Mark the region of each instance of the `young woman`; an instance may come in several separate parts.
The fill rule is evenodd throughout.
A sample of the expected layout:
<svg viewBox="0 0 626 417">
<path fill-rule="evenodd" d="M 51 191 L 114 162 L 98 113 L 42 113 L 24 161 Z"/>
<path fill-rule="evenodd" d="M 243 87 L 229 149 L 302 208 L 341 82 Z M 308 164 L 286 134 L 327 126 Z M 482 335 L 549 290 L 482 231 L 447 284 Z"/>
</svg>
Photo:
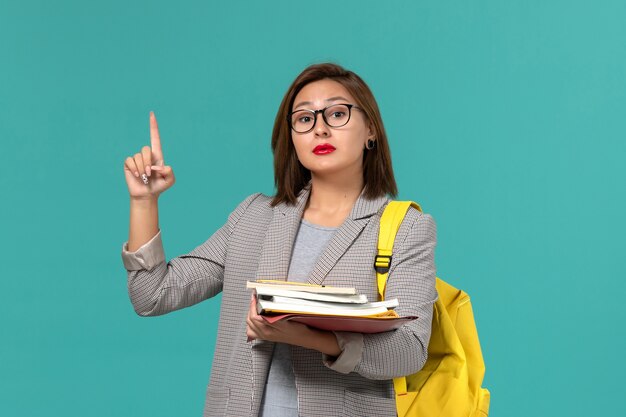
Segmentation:
<svg viewBox="0 0 626 417">
<path fill-rule="evenodd" d="M 166 262 L 158 222 L 158 196 L 174 184 L 173 169 L 164 163 L 156 120 L 151 113 L 151 144 L 125 161 L 124 169 L 131 200 L 129 241 L 123 244 L 122 257 L 128 276 L 129 296 L 138 315 L 146 316 L 162 315 L 197 303 L 223 292 L 216 347 L 204 411 L 204 416 L 392 416 L 396 414 L 392 378 L 417 372 L 425 363 L 430 335 L 433 303 L 436 298 L 434 253 L 436 234 L 434 219 L 411 208 L 397 233 L 385 297 L 399 299 L 398 314 L 420 317 L 394 331 L 378 334 L 322 331 L 288 321 L 270 325 L 256 314 L 246 282 L 264 278 L 353 287 L 372 300 L 378 299 L 374 266 L 380 215 L 396 188 L 388 144 L 379 109 L 369 88 L 359 76 L 335 64 L 320 64 L 307 67 L 291 84 L 278 110 L 272 134 L 276 195 L 271 197 L 256 193 L 246 198 L 230 215 L 227 222 L 205 242 L 190 252 Z"/>
</svg>

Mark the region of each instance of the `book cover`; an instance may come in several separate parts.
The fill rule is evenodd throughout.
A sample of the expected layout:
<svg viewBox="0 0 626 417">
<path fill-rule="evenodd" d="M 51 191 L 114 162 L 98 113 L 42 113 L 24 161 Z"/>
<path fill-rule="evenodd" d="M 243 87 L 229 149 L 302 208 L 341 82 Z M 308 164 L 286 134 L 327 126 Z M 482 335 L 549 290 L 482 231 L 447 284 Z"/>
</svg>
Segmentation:
<svg viewBox="0 0 626 417">
<path fill-rule="evenodd" d="M 253 289 L 264 288 L 269 289 L 292 290 L 323 294 L 339 294 L 356 295 L 356 288 L 339 287 L 316 285 L 305 283 L 292 282 L 276 280 L 259 280 L 257 281 L 247 281 L 247 289 Z"/>
<path fill-rule="evenodd" d="M 369 316 L 383 314 L 387 313 L 389 308 L 398 307 L 397 299 L 394 299 L 378 302 L 362 304 L 350 304 L 334 303 L 278 297 L 271 297 L 272 300 L 257 298 L 257 312 L 260 314 L 285 313 L 299 313 L 323 315 L 344 316 Z"/>
<path fill-rule="evenodd" d="M 280 320 L 292 320 L 318 329 L 330 331 L 344 331 L 371 334 L 376 333 L 380 333 L 394 330 L 411 321 L 417 319 L 417 317 L 399 317 L 394 313 L 395 316 L 383 317 L 355 317 L 333 316 L 325 316 L 301 314 L 282 314 L 262 317 L 270 323 L 274 323 Z"/>
</svg>

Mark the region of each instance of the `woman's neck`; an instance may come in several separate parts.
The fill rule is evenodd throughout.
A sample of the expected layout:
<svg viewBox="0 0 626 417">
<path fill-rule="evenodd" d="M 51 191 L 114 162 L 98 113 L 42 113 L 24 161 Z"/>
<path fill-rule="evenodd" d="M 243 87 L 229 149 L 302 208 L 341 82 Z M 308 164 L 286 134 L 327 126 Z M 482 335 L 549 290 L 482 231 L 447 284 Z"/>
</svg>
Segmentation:
<svg viewBox="0 0 626 417">
<path fill-rule="evenodd" d="M 312 174 L 311 187 L 311 192 L 303 216 L 304 219 L 311 223 L 331 227 L 337 227 L 342 224 L 351 211 L 363 188 L 363 181 L 362 176 L 358 176 L 358 182 L 353 179 L 349 180 L 343 180 L 340 178 L 321 178 Z"/>
</svg>

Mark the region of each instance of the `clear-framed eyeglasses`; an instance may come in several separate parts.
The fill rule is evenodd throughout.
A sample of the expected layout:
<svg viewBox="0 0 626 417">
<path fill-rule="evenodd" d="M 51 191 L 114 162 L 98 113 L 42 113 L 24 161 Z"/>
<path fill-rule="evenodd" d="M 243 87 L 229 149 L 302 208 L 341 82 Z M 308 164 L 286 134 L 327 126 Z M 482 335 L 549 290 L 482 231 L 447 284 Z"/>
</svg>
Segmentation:
<svg viewBox="0 0 626 417">
<path fill-rule="evenodd" d="M 288 114 L 287 120 L 291 129 L 297 133 L 307 133 L 314 129 L 317 119 L 317 114 L 321 112 L 324 122 L 330 127 L 335 128 L 345 126 L 350 120 L 352 108 L 362 111 L 361 108 L 352 104 L 334 104 L 323 109 L 317 110 L 297 110 Z"/>
</svg>

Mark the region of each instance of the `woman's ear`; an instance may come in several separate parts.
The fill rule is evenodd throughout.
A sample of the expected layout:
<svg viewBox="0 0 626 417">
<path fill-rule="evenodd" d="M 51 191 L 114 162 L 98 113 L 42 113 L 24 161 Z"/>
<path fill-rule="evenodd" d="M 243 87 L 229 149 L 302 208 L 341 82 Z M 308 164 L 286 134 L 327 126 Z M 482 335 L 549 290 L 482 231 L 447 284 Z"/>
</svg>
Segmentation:
<svg viewBox="0 0 626 417">
<path fill-rule="evenodd" d="M 375 137 L 375 133 L 374 124 L 371 122 L 369 122 L 368 127 L 368 132 L 367 136 L 368 140 L 371 139 L 372 139 Z"/>
</svg>

